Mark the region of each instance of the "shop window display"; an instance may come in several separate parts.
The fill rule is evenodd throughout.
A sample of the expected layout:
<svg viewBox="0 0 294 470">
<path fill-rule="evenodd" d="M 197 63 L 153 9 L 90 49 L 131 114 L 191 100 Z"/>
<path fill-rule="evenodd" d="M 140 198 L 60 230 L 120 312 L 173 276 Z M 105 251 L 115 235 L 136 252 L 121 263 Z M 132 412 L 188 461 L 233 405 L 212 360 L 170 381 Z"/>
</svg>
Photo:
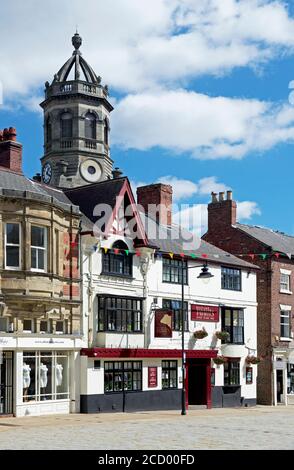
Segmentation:
<svg viewBox="0 0 294 470">
<path fill-rule="evenodd" d="M 25 352 L 23 356 L 23 402 L 32 401 L 59 400 L 69 398 L 69 381 L 68 377 L 69 371 L 68 369 L 69 365 L 68 357 L 67 353 L 45 352 Z"/>
</svg>

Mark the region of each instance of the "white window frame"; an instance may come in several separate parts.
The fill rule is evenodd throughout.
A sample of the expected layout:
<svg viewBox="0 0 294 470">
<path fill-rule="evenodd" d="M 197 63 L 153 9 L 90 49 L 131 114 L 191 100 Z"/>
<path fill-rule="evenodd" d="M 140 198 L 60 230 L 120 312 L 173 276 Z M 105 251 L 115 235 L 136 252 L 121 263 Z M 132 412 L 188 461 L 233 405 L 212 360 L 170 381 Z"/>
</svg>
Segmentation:
<svg viewBox="0 0 294 470">
<path fill-rule="evenodd" d="M 45 232 L 44 237 L 44 247 L 34 246 L 31 243 L 31 251 L 30 249 L 31 255 L 31 271 L 36 272 L 47 272 L 48 268 L 48 227 L 39 225 L 31 224 L 31 238 L 32 236 L 32 227 L 42 228 Z M 37 250 L 37 255 L 39 251 L 43 251 L 44 253 L 44 269 L 34 268 L 32 266 L 32 249 Z M 36 258 L 38 263 L 38 255 Z"/>
<path fill-rule="evenodd" d="M 10 221 L 6 221 L 5 224 L 5 234 L 4 238 L 5 242 L 4 252 L 5 256 L 5 269 L 14 270 L 21 270 L 21 247 L 22 243 L 21 236 L 21 224 L 17 222 Z M 19 231 L 19 244 L 17 244 L 7 243 L 7 225 L 9 224 L 18 225 Z M 18 256 L 19 260 L 18 267 L 10 266 L 7 263 L 7 255 L 6 248 L 8 247 L 18 247 L 19 251 Z"/>
<path fill-rule="evenodd" d="M 290 341 L 292 340 L 291 335 L 292 330 L 291 327 L 291 321 L 292 317 L 291 313 L 291 309 L 287 308 L 289 309 L 281 309 L 280 312 L 280 334 L 281 332 L 281 328 L 282 324 L 285 325 L 289 325 L 289 336 L 280 336 L 280 340 L 283 341 L 283 340 Z M 289 322 L 287 323 L 282 322 L 282 318 L 288 318 Z"/>
<path fill-rule="evenodd" d="M 280 292 L 283 293 L 287 293 L 291 294 L 291 272 L 285 272 L 281 270 L 280 277 Z"/>
</svg>

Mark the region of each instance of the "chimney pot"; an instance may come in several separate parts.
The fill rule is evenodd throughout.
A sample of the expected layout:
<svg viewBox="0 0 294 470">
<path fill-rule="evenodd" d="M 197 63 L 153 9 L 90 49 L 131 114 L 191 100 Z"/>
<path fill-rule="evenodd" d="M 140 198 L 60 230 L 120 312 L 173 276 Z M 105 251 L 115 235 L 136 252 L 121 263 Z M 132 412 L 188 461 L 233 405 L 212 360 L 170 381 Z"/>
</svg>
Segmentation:
<svg viewBox="0 0 294 470">
<path fill-rule="evenodd" d="M 8 134 L 9 140 L 14 141 L 16 141 L 16 135 L 17 137 L 16 129 L 12 127 L 10 127 L 8 131 Z"/>
<path fill-rule="evenodd" d="M 224 192 L 220 192 L 219 195 L 219 202 L 225 201 L 224 200 L 225 193 Z"/>
<path fill-rule="evenodd" d="M 0 166 L 8 169 L 17 173 L 22 174 L 22 145 L 16 142 L 16 135 L 17 137 L 16 129 L 13 127 L 7 128 L 0 132 Z"/>
<path fill-rule="evenodd" d="M 217 197 L 217 193 L 213 192 L 211 193 L 212 199 L 212 203 L 217 203 L 218 201 Z"/>
<path fill-rule="evenodd" d="M 117 166 L 112 172 L 113 179 L 116 179 L 121 177 L 123 173 Z"/>
<path fill-rule="evenodd" d="M 232 192 L 233 191 L 229 190 L 227 192 L 227 200 L 232 200 Z"/>
</svg>

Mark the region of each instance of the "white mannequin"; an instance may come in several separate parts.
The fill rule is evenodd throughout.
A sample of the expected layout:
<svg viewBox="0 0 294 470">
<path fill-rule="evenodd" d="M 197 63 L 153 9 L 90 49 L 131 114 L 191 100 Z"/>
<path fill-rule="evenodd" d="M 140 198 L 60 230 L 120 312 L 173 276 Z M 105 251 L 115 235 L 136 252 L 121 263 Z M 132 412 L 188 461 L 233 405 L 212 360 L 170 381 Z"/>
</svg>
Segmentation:
<svg viewBox="0 0 294 470">
<path fill-rule="evenodd" d="M 56 384 L 57 386 L 61 386 L 62 385 L 63 375 L 62 376 L 63 372 L 63 366 L 60 364 L 56 364 Z"/>
<path fill-rule="evenodd" d="M 23 363 L 23 388 L 26 389 L 30 386 L 31 379 L 30 376 L 31 369 L 29 365 L 25 363 Z"/>
<path fill-rule="evenodd" d="M 40 368 L 40 388 L 46 388 L 48 380 L 47 374 L 48 370 L 48 368 L 45 364 L 41 363 Z"/>
</svg>

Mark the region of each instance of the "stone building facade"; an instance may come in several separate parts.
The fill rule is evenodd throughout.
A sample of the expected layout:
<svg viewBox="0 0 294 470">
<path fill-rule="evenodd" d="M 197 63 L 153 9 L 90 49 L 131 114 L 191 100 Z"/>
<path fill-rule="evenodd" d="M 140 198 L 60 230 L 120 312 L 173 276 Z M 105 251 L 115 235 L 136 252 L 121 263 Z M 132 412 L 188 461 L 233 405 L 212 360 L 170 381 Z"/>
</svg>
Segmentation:
<svg viewBox="0 0 294 470">
<path fill-rule="evenodd" d="M 243 256 L 259 267 L 257 276 L 258 328 L 258 352 L 262 360 L 258 367 L 258 378 L 257 382 L 258 400 L 260 404 L 270 405 L 280 403 L 294 403 L 294 343 L 293 339 L 294 325 L 294 303 L 293 288 L 294 264 L 293 260 L 294 250 L 294 238 L 283 233 L 262 227 L 252 226 L 237 223 L 237 204 L 232 199 L 232 194 L 229 190 L 226 200 L 224 194 L 212 194 L 212 201 L 208 207 L 208 230 L 203 239 L 235 255 Z"/>
<path fill-rule="evenodd" d="M 61 191 L 48 188 L 36 181 L 30 180 L 22 174 L 22 146 L 16 141 L 16 130 L 11 128 L 0 133 L 0 349 L 0 385 L 0 414 L 14 414 L 18 416 L 30 414 L 58 413 L 75 410 L 76 394 L 75 361 L 81 345 L 81 314 L 79 260 L 79 237 L 80 215 L 79 209 L 69 202 Z"/>
</svg>

